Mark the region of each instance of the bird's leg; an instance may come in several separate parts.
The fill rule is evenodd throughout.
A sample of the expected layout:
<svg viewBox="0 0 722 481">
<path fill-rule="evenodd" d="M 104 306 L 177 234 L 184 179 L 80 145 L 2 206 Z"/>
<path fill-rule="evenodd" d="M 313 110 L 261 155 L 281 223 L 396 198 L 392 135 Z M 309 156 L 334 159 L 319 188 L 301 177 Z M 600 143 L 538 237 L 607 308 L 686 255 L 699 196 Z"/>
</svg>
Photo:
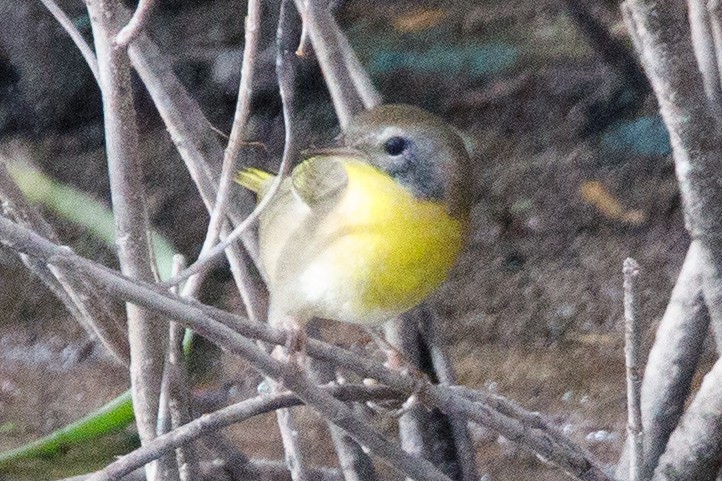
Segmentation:
<svg viewBox="0 0 722 481">
<path fill-rule="evenodd" d="M 411 374 L 420 379 L 427 379 L 427 376 L 409 360 L 405 357 L 403 353 L 382 336 L 377 333 L 373 327 L 365 327 L 365 329 L 375 342 L 379 348 L 385 354 L 387 359 L 386 364 L 389 368 L 404 372 Z"/>
<path fill-rule="evenodd" d="M 301 325 L 296 318 L 288 316 L 285 320 L 285 326 L 287 333 L 286 345 L 285 346 L 288 353 L 288 358 L 289 362 L 295 362 L 299 367 L 303 367 L 305 365 L 306 357 L 306 347 L 308 338 L 306 332 L 305 325 Z"/>
<path fill-rule="evenodd" d="M 410 359 L 397 347 L 391 342 L 372 328 L 366 327 L 367 331 L 375 341 L 379 348 L 385 353 L 387 360 L 386 364 L 389 368 L 403 372 L 420 380 L 427 381 L 429 380 L 428 376 Z M 416 390 L 411 394 L 401 407 L 390 412 L 386 413 L 392 417 L 399 418 L 415 407 L 418 403 L 418 392 L 423 384 L 419 383 Z M 377 409 L 384 409 L 378 405 L 368 406 Z M 402 344 L 402 340 L 396 338 L 396 342 Z"/>
</svg>

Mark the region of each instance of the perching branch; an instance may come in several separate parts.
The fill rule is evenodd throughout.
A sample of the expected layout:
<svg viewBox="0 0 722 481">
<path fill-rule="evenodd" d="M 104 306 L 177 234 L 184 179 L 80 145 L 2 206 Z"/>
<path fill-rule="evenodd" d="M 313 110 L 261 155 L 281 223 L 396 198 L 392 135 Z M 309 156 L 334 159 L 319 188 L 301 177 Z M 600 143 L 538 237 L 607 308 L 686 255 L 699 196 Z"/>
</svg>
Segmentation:
<svg viewBox="0 0 722 481">
<path fill-rule="evenodd" d="M 285 333 L 264 324 L 252 323 L 241 317 L 195 301 L 179 298 L 158 285 L 129 279 L 116 272 L 74 254 L 68 248 L 55 245 L 32 232 L 0 217 L 0 242 L 13 249 L 53 264 L 71 267 L 80 271 L 108 294 L 159 312 L 182 323 L 231 353 L 246 358 L 264 374 L 281 379 L 284 385 L 333 422 L 343 428 L 359 442 L 399 467 L 401 462 L 408 475 L 419 476 L 414 466 L 419 462 L 396 447 L 390 447 L 362 426 L 360 435 L 348 408 L 334 403 L 329 404 L 326 397 L 306 397 L 315 393 L 315 388 L 303 374 L 278 363 L 257 349 L 247 338 L 255 339 L 278 345 L 284 344 L 287 337 Z M 308 355 L 331 362 L 342 368 L 376 380 L 408 395 L 416 392 L 422 402 L 446 412 L 458 412 L 483 425 L 497 430 L 507 438 L 518 443 L 580 478 L 590 480 L 609 480 L 593 459 L 580 448 L 573 449 L 539 429 L 528 430 L 518 421 L 503 415 L 490 406 L 465 400 L 448 387 L 428 384 L 420 380 L 390 370 L 370 359 L 309 338 L 306 349 Z M 429 474 L 420 478 L 436 477 L 437 470 L 428 463 L 422 463 L 424 472 Z"/>
</svg>

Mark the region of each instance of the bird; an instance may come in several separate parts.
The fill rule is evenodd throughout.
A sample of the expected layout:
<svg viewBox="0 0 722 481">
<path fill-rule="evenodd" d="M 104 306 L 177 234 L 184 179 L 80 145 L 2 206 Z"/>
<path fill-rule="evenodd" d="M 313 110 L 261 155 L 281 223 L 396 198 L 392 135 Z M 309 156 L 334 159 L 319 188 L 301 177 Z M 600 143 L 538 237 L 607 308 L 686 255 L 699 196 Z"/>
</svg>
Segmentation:
<svg viewBox="0 0 722 481">
<path fill-rule="evenodd" d="M 443 283 L 462 252 L 469 230 L 471 203 L 471 160 L 464 143 L 457 131 L 440 117 L 415 106 L 400 104 L 383 104 L 356 115 L 343 133 L 344 147 L 310 152 L 281 183 L 277 191 L 259 217 L 258 234 L 261 266 L 269 288 L 269 324 L 287 328 L 292 334 L 289 345 L 303 346 L 305 324 L 315 317 L 368 326 L 378 326 L 421 303 Z M 259 201 L 269 194 L 275 175 L 259 169 L 247 168 L 236 173 L 236 182 L 256 193 Z"/>
</svg>

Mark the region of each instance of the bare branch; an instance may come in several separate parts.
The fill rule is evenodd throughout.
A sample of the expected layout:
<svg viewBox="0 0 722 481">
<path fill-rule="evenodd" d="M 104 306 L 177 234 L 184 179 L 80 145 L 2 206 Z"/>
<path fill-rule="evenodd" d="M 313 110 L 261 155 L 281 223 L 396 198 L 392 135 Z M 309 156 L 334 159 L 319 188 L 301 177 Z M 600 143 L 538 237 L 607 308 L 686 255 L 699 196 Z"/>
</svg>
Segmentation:
<svg viewBox="0 0 722 481">
<path fill-rule="evenodd" d="M 627 388 L 627 403 L 628 421 L 627 428 L 628 436 L 631 440 L 631 455 L 629 467 L 629 481 L 641 481 L 644 461 L 643 436 L 640 401 L 640 389 L 641 379 L 639 362 L 640 352 L 640 329 L 638 317 L 639 307 L 637 280 L 639 273 L 639 265 L 634 259 L 628 258 L 624 262 L 623 270 L 624 280 L 624 306 L 625 328 L 625 357 Z"/>
<path fill-rule="evenodd" d="M 121 29 L 116 36 L 114 42 L 116 47 L 121 48 L 127 47 L 144 29 L 156 4 L 156 0 L 139 0 L 138 5 L 132 17 L 126 26 Z"/>
<path fill-rule="evenodd" d="M 689 16 L 692 43 L 695 56 L 701 73 L 705 93 L 708 100 L 708 106 L 718 122 L 722 122 L 722 86 L 720 80 L 720 73 L 717 63 L 716 51 L 711 22 L 710 13 L 707 7 L 707 0 L 688 0 Z"/>
<path fill-rule="evenodd" d="M 329 15 L 330 20 L 329 25 L 336 37 L 337 46 L 338 50 L 356 90 L 362 101 L 365 108 L 370 109 L 382 103 L 383 99 L 379 93 L 375 88 L 368 74 L 358 59 L 346 36 L 333 17 Z"/>
<path fill-rule="evenodd" d="M 217 241 L 226 217 L 226 208 L 229 198 L 229 192 L 233 182 L 236 160 L 244 138 L 250 110 L 251 90 L 255 67 L 258 42 L 260 31 L 260 0 L 249 0 L 247 16 L 245 20 L 245 41 L 240 80 L 234 118 L 228 143 L 224 153 L 219 184 L 206 235 L 199 257 L 203 257 Z"/>
<path fill-rule="evenodd" d="M 260 395 L 207 414 L 155 439 L 150 443 L 137 449 L 115 461 L 91 477 L 87 481 L 115 480 L 120 478 L 151 461 L 206 434 L 243 421 L 255 416 L 304 404 L 301 399 L 292 393 L 277 393 L 266 395 Z M 336 386 L 318 388 L 339 400 L 355 400 L 359 401 L 393 399 L 399 398 L 401 394 L 388 388 L 353 385 Z"/>
<path fill-rule="evenodd" d="M 43 4 L 66 31 L 80 51 L 82 55 L 89 67 L 95 78 L 97 83 L 100 84 L 100 80 L 98 70 L 98 62 L 92 49 L 75 26 L 73 22 L 55 2 L 54 0 L 40 0 Z"/>
<path fill-rule="evenodd" d="M 195 301 L 179 298 L 158 285 L 127 278 L 116 272 L 74 254 L 68 248 L 55 245 L 31 231 L 0 217 L 0 242 L 14 249 L 50 263 L 77 269 L 87 275 L 106 293 L 157 311 L 184 324 L 231 353 L 247 359 L 263 374 L 278 380 L 328 419 L 341 427 L 359 442 L 387 461 L 394 464 L 407 474 L 425 479 L 444 479 L 430 463 L 409 457 L 404 451 L 380 438 L 362 422 L 354 418 L 350 409 L 319 394 L 311 382 L 294 364 L 280 364 L 256 348 L 248 338 L 279 345 L 284 344 L 287 338 L 286 333 L 261 323 L 250 323 L 247 319 Z M 363 376 L 375 379 L 408 395 L 416 392 L 422 402 L 446 412 L 459 412 L 517 442 L 584 480 L 609 480 L 600 470 L 595 461 L 577 446 L 570 450 L 571 441 L 561 441 L 542 429 L 526 429 L 525 424 L 501 414 L 490 406 L 465 400 L 448 387 L 429 384 L 419 379 L 401 374 L 385 368 L 371 359 L 309 338 L 306 348 L 307 355 L 325 360 Z M 534 419 L 533 415 L 526 413 L 523 417 Z"/>
<path fill-rule="evenodd" d="M 108 161 L 112 203 L 115 220 L 115 235 L 121 271 L 130 277 L 153 283 L 154 277 L 148 232 L 148 222 L 142 180 L 135 111 L 132 93 L 130 63 L 125 51 L 114 49 L 111 43 L 116 31 L 117 18 L 116 3 L 108 0 L 88 0 L 87 5 L 98 59 L 100 84 L 104 115 L 106 153 Z M 133 304 L 126 304 L 130 349 L 130 367 L 131 389 L 136 422 L 142 444 L 155 438 L 158 404 L 162 375 L 165 331 L 152 313 Z"/>
<path fill-rule="evenodd" d="M 426 313 L 421 318 L 420 328 L 422 337 L 426 340 L 434 371 L 440 384 L 451 385 L 457 384 L 456 374 L 439 330 L 439 320 L 431 307 L 426 306 Z M 456 451 L 456 458 L 461 471 L 461 480 L 466 481 L 474 481 L 479 479 L 476 463 L 476 453 L 466 418 L 455 412 L 447 413 L 453 434 Z"/>
<path fill-rule="evenodd" d="M 309 36 L 331 95 L 341 128 L 345 130 L 353 116 L 363 110 L 364 106 L 361 100 L 356 93 L 354 83 L 345 67 L 342 55 L 337 45 L 331 18 L 324 0 L 295 0 L 296 8 L 300 13 Z"/>
<path fill-rule="evenodd" d="M 692 239 L 700 241 L 702 281 L 702 288 L 719 348 L 722 331 L 722 252 L 720 241 L 722 234 L 722 213 L 719 208 L 722 201 L 722 146 L 718 126 L 705 101 L 703 83 L 694 59 L 685 11 L 679 3 L 663 3 L 651 0 L 628 0 L 626 14 L 631 14 L 628 21 L 636 32 L 641 58 L 658 100 L 662 116 L 669 131 L 684 209 L 686 225 Z M 718 414 L 722 409 L 722 394 L 716 391 L 722 384 L 722 365 L 717 365 L 708 374 L 694 401 L 689 407 L 672 436 L 656 470 L 654 479 L 672 479 L 668 476 L 682 476 L 688 479 L 710 479 L 716 475 L 722 461 L 722 445 L 718 442 L 722 434 L 722 420 Z"/>
<path fill-rule="evenodd" d="M 641 391 L 641 405 L 643 416 L 644 446 L 645 455 L 643 479 L 649 479 L 683 411 L 708 331 L 709 320 L 701 288 L 700 247 L 698 242 L 692 242 L 672 293 L 666 310 L 657 330 L 655 342 L 648 356 Z M 629 471 L 630 439 L 617 466 L 617 477 L 625 479 Z"/>
<path fill-rule="evenodd" d="M 126 333 L 118 323 L 117 316 L 107 298 L 99 295 L 86 285 L 71 272 L 47 266 L 43 263 L 22 254 L 21 259 L 28 269 L 41 279 L 85 329 L 92 338 L 98 338 L 114 357 L 120 362 L 127 365 L 129 361 L 129 347 Z M 8 172 L 4 163 L 0 162 L 0 197 L 5 214 L 25 226 L 57 242 L 57 237 L 54 230 L 27 200 Z"/>
<path fill-rule="evenodd" d="M 290 34 L 293 30 L 292 17 L 288 0 L 281 1 L 276 38 L 277 47 L 276 58 L 276 68 L 284 116 L 285 138 L 283 158 L 282 163 L 286 162 L 278 177 L 281 178 L 285 171 L 285 166 L 290 158 L 295 155 L 295 130 L 292 116 L 294 107 L 294 70 L 291 63 L 293 55 L 288 46 L 290 42 Z M 285 455 L 285 460 L 293 481 L 306 481 L 308 477 L 303 454 L 300 447 L 299 431 L 295 419 L 294 413 L 288 408 L 276 410 L 277 422 L 280 432 Z M 278 345 L 272 352 L 274 358 L 288 362 L 288 357 Z M 266 382 L 270 385 L 272 393 L 277 393 L 283 390 L 279 383 L 267 377 Z"/>
</svg>

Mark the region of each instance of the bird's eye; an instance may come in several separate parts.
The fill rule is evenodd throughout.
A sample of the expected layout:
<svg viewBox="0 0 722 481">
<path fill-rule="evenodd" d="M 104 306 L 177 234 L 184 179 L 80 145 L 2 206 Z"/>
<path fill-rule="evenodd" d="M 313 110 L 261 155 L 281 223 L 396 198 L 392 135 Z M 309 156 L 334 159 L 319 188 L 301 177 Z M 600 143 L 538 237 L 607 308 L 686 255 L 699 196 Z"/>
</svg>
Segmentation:
<svg viewBox="0 0 722 481">
<path fill-rule="evenodd" d="M 407 140 L 401 137 L 395 136 L 390 138 L 385 142 L 384 147 L 386 153 L 391 156 L 398 156 L 406 149 L 408 144 Z"/>
</svg>

